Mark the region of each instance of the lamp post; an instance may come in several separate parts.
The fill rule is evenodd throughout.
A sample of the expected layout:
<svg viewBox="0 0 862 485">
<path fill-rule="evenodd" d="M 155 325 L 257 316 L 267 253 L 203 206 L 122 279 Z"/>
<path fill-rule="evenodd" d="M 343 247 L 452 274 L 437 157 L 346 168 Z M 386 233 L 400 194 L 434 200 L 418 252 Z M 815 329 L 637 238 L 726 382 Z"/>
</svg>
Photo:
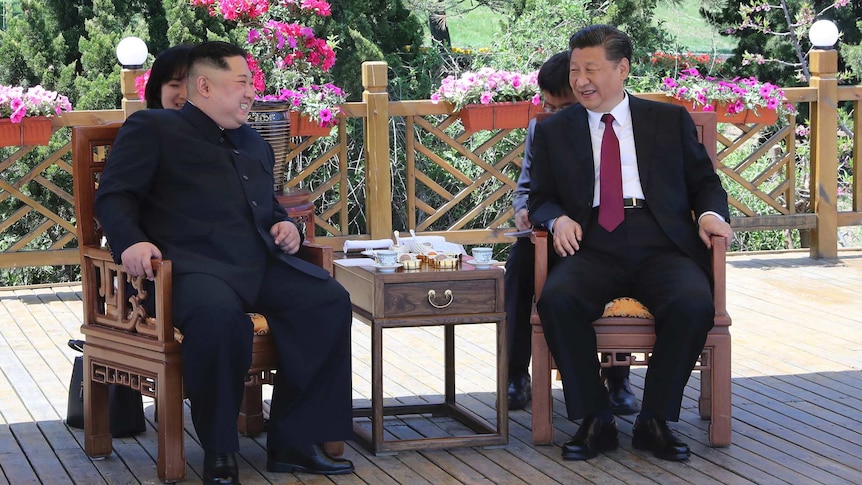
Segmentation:
<svg viewBox="0 0 862 485">
<path fill-rule="evenodd" d="M 838 54 L 833 48 L 840 35 L 835 24 L 827 20 L 819 20 L 812 25 L 808 34 L 813 46 L 810 55 L 810 73 L 809 86 L 816 88 L 816 99 L 811 108 L 811 149 L 812 177 L 810 191 L 811 203 L 817 218 L 816 228 L 812 230 L 810 257 L 820 259 L 837 259 L 837 230 L 838 226 L 837 207 L 837 131 L 838 127 L 837 86 Z"/>
<path fill-rule="evenodd" d="M 145 107 L 143 101 L 139 99 L 135 89 L 135 79 L 143 73 L 142 67 L 147 58 L 148 50 L 144 41 L 137 37 L 125 37 L 118 44 L 116 48 L 116 55 L 119 62 L 122 66 L 121 76 L 122 108 L 124 112 L 124 116 L 127 117 L 132 113 Z"/>
</svg>

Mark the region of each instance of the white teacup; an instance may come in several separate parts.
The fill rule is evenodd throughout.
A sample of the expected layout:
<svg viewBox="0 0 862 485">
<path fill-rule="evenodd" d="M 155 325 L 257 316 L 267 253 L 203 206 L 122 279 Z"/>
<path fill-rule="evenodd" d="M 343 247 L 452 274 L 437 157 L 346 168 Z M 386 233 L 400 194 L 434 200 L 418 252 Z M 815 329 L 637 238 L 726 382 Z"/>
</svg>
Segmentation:
<svg viewBox="0 0 862 485">
<path fill-rule="evenodd" d="M 475 263 L 482 264 L 486 264 L 490 262 L 492 258 L 492 253 L 493 249 L 486 247 L 476 247 L 472 249 L 472 254 Z"/>
<path fill-rule="evenodd" d="M 398 252 L 397 251 L 389 250 L 377 250 L 375 254 L 378 264 L 385 266 L 395 266 L 399 260 L 397 260 Z"/>
</svg>

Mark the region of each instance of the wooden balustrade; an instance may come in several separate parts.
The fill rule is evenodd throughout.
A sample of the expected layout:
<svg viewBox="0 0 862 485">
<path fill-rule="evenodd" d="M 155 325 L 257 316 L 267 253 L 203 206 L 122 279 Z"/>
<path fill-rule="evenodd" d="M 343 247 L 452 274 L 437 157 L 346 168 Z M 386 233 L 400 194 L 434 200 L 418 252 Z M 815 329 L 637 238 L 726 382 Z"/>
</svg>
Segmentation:
<svg viewBox="0 0 862 485">
<path fill-rule="evenodd" d="M 443 234 L 451 241 L 467 244 L 511 242 L 502 233 L 512 228 L 510 201 L 523 154 L 523 131 L 502 130 L 469 135 L 458 128 L 458 116 L 447 103 L 434 104 L 430 100 L 390 101 L 387 94 L 387 64 L 373 61 L 362 66 L 363 101 L 345 104 L 335 138 L 295 139 L 282 163 L 298 165 L 285 186 L 310 188 L 317 203 L 317 241 L 338 248 L 346 238 L 387 238 L 393 231 L 413 228 L 423 234 Z M 774 229 L 807 229 L 811 231 L 811 258 L 836 258 L 838 227 L 862 225 L 862 185 L 854 176 L 850 210 L 837 210 L 837 103 L 852 101 L 854 117 L 851 129 L 856 140 L 862 132 L 862 118 L 859 114 L 862 86 L 836 86 L 834 51 L 813 51 L 811 59 L 812 80 L 808 87 L 786 88 L 787 99 L 798 106 L 810 105 L 812 138 L 809 165 L 797 159 L 794 116 L 781 126 L 739 125 L 718 134 L 719 170 L 726 184 L 742 186 L 747 197 L 731 198 L 734 228 L 738 231 Z M 70 126 L 106 123 L 125 119 L 124 110 L 74 111 L 52 120 L 55 132 L 53 150 L 36 163 L 26 155 L 36 147 L 11 148 L 0 163 L 0 203 L 12 208 L 10 216 L 0 222 L 0 268 L 11 267 L 77 264 L 71 189 Z M 859 173 L 862 144 L 853 143 L 853 173 Z M 362 213 L 365 223 L 359 230 L 349 230 L 348 218 Z M 361 140 L 348 140 L 347 125 L 353 119 L 360 119 L 362 127 L 351 132 Z M 353 161 L 347 145 L 352 141 L 362 143 L 361 157 Z M 659 100 L 667 99 L 663 93 L 645 93 L 638 96 Z M 811 197 L 804 205 L 796 193 L 808 189 Z M 60 210 L 47 209 L 45 200 L 59 201 Z M 324 149 L 311 151 L 312 146 L 321 143 Z M 407 227 L 398 227 L 393 215 Z"/>
</svg>

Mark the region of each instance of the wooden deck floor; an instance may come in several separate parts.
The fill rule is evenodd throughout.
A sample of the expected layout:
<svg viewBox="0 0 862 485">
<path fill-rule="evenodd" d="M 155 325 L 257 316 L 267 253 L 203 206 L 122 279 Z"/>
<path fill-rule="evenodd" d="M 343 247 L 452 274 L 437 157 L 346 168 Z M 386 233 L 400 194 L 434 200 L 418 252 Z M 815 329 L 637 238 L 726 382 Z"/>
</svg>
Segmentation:
<svg viewBox="0 0 862 485">
<path fill-rule="evenodd" d="M 696 415 L 697 372 L 690 381 L 681 420 L 675 427 L 690 443 L 694 455 L 687 463 L 667 463 L 630 447 L 632 416 L 620 419 L 621 449 L 586 462 L 562 462 L 559 447 L 577 427 L 565 419 L 560 385 L 555 390 L 555 446 L 531 446 L 529 410 L 510 412 L 510 445 L 493 449 L 471 448 L 410 452 L 376 458 L 355 442 L 348 442 L 345 456 L 356 463 L 356 474 L 330 478 L 307 475 L 272 474 L 265 472 L 265 436 L 241 439 L 241 475 L 243 483 L 367 483 L 371 484 L 518 483 L 534 484 L 557 483 L 789 483 L 862 484 L 862 251 L 841 252 L 839 261 L 812 261 L 803 252 L 730 255 L 728 259 L 728 306 L 733 318 L 733 446 L 717 450 L 708 446 L 705 425 Z M 91 461 L 82 450 L 83 432 L 64 426 L 67 389 L 74 352 L 66 347 L 66 340 L 80 336 L 80 286 L 36 288 L 0 288 L 0 483 L 97 484 L 158 483 L 153 462 L 156 451 L 152 403 L 144 401 L 150 429 L 138 437 L 114 440 L 115 453 L 105 460 Z M 435 400 L 442 391 L 442 333 L 432 329 L 400 329 L 386 332 L 386 396 L 397 401 Z M 458 334 L 458 397 L 477 413 L 493 418 L 493 330 L 489 326 L 476 326 Z M 354 396 L 358 405 L 370 396 L 369 335 L 366 325 L 354 323 Z M 447 429 L 452 424 L 420 417 L 388 427 L 393 436 Z M 188 483 L 198 482 L 203 455 L 187 418 L 186 450 Z M 643 370 L 635 370 L 632 378 L 639 391 L 643 381 Z"/>
</svg>

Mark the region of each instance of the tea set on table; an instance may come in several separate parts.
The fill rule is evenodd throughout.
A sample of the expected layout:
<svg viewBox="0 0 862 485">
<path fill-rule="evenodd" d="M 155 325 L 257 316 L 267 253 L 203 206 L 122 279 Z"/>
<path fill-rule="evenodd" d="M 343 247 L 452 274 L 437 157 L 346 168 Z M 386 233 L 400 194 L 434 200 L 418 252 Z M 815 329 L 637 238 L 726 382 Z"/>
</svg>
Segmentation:
<svg viewBox="0 0 862 485">
<path fill-rule="evenodd" d="M 436 250 L 430 242 L 420 242 L 412 228 L 410 232 L 412 238 L 408 240 L 401 240 L 398 230 L 393 232 L 393 244 L 387 249 L 369 250 L 363 253 L 373 258 L 375 262 L 373 266 L 380 272 L 395 272 L 399 267 L 408 270 L 420 270 L 423 264 L 440 269 L 456 269 L 462 261 L 462 253 L 451 251 Z M 492 259 L 492 247 L 476 247 L 471 250 L 473 259 L 467 262 L 478 269 L 488 269 L 498 262 Z"/>
</svg>

